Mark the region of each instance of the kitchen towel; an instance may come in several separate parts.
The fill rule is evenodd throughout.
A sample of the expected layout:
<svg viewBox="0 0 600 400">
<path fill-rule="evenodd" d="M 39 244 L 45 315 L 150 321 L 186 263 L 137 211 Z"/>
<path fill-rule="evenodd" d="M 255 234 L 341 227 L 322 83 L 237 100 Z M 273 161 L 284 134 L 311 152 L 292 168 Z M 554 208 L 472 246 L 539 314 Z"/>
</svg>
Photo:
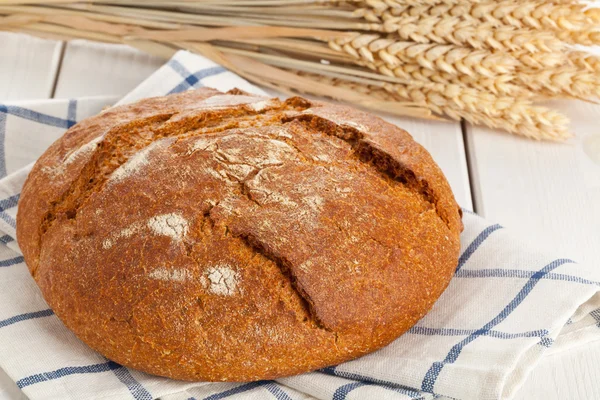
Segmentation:
<svg viewBox="0 0 600 400">
<path fill-rule="evenodd" d="M 327 399 L 504 399 L 512 396 L 541 357 L 547 354 L 600 339 L 600 266 L 587 266 L 538 251 L 512 237 L 505 229 L 465 210 L 461 254 L 455 276 L 432 310 L 415 327 L 385 348 L 356 360 L 299 376 L 251 383 L 189 383 L 148 375 L 109 361 L 76 338 L 48 308 L 24 263 L 15 240 L 15 219 L 20 190 L 32 164 L 51 143 L 77 121 L 97 113 L 104 107 L 209 85 L 223 91 L 236 87 L 257 94 L 265 94 L 262 90 L 205 58 L 185 52 L 178 52 L 173 58 L 123 99 L 104 97 L 23 102 L 0 105 L 0 367 L 30 399 L 166 399 Z"/>
</svg>

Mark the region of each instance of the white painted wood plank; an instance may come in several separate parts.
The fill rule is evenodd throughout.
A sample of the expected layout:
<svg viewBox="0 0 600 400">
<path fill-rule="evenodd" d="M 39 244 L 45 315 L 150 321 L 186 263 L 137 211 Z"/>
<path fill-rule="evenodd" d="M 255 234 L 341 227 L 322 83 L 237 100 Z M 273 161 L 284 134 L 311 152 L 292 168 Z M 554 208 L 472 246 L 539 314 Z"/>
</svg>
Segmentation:
<svg viewBox="0 0 600 400">
<path fill-rule="evenodd" d="M 66 44 L 65 52 L 55 91 L 55 98 L 70 98 L 84 96 L 109 95 L 121 96 L 129 92 L 158 68 L 166 61 L 157 57 L 151 56 L 129 46 L 99 43 L 82 40 L 74 40 Z"/>
<path fill-rule="evenodd" d="M 12 378 L 9 377 L 4 370 L 0 368 L 0 400 L 26 400 L 27 398 L 24 393 L 20 390 Z"/>
<path fill-rule="evenodd" d="M 47 98 L 51 96 L 61 55 L 62 42 L 53 40 L 42 39 L 23 34 L 0 32 L 0 101 L 8 101 L 41 98 Z"/>
<path fill-rule="evenodd" d="M 513 400 L 527 400 L 538 399 L 551 400 L 555 399 L 566 400 L 585 400 L 600 399 L 600 341 L 576 348 L 543 358 L 533 371 Z"/>
<path fill-rule="evenodd" d="M 478 212 L 493 221 L 497 221 L 530 241 L 560 256 L 570 257 L 593 268 L 600 268 L 600 132 L 597 127 L 597 121 L 600 117 L 600 106 L 581 102 L 554 102 L 550 105 L 564 111 L 572 120 L 572 130 L 578 136 L 568 144 L 536 142 L 484 128 L 467 126 L 468 155 L 473 173 L 471 177 L 474 190 L 473 196 Z M 583 400 L 600 398 L 600 342 L 582 348 L 574 349 L 542 359 L 515 398 L 521 400 L 540 398 L 551 400 Z"/>
</svg>

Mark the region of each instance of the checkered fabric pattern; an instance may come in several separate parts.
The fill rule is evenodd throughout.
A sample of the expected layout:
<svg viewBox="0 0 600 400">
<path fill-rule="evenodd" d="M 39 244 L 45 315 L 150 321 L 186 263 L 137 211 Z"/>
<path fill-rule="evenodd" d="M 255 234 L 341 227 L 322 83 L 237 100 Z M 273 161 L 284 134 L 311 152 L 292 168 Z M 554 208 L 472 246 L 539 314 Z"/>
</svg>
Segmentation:
<svg viewBox="0 0 600 400">
<path fill-rule="evenodd" d="M 148 375 L 122 366 L 106 359 L 78 340 L 49 309 L 28 271 L 15 241 L 15 217 L 21 187 L 34 160 L 70 126 L 108 105 L 117 103 L 117 99 L 104 97 L 67 100 L 50 100 L 0 105 L 0 366 L 31 399 L 125 399 L 148 400 L 160 397 L 165 400 L 215 399 L 349 399 L 504 399 L 512 396 L 539 359 L 548 353 L 600 339 L 600 266 L 584 266 L 567 259 L 550 256 L 512 238 L 508 231 L 465 210 L 461 255 L 454 279 L 432 310 L 414 328 L 385 348 L 356 360 L 303 375 L 270 381 L 246 383 L 186 383 Z M 236 87 L 258 94 L 265 93 L 223 68 L 201 57 L 180 51 L 164 66 L 118 103 L 205 86 L 226 90 Z"/>
</svg>

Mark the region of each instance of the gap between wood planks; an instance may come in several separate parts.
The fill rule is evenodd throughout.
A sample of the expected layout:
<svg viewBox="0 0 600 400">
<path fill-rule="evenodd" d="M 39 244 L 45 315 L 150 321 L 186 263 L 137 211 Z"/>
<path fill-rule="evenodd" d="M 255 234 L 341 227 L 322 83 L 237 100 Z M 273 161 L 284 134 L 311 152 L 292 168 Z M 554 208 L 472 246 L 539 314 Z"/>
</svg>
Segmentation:
<svg viewBox="0 0 600 400">
<path fill-rule="evenodd" d="M 55 98 L 55 94 L 58 83 L 59 78 L 66 50 L 67 44 L 65 41 L 61 41 L 60 44 L 60 52 L 59 59 L 55 73 L 52 88 L 50 94 L 50 98 Z"/>
<path fill-rule="evenodd" d="M 483 216 L 483 211 L 479 203 L 479 199 L 481 198 L 479 190 L 477 169 L 475 167 L 475 160 L 474 162 L 475 155 L 473 151 L 473 144 L 470 135 L 467 134 L 467 122 L 462 118 L 460 123 L 464 147 L 465 147 L 465 154 L 466 164 L 469 182 L 469 188 L 471 196 L 472 211 L 482 216 Z"/>
</svg>

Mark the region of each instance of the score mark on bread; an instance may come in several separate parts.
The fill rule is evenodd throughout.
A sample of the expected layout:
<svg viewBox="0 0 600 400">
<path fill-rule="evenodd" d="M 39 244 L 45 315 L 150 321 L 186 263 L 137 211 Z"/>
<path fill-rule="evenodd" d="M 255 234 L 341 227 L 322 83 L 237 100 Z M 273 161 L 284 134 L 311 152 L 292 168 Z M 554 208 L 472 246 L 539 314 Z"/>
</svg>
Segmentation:
<svg viewBox="0 0 600 400">
<path fill-rule="evenodd" d="M 37 161 L 22 191 L 17 222 L 19 244 L 32 274 L 53 311 L 78 337 L 105 356 L 124 365 L 155 374 L 189 380 L 243 381 L 276 378 L 336 364 L 381 348 L 412 327 L 431 308 L 446 287 L 457 264 L 461 226 L 460 210 L 444 177 L 428 153 L 404 131 L 364 112 L 296 97 L 283 101 L 252 96 L 237 90 L 224 94 L 208 88 L 111 108 L 74 126 Z"/>
</svg>

